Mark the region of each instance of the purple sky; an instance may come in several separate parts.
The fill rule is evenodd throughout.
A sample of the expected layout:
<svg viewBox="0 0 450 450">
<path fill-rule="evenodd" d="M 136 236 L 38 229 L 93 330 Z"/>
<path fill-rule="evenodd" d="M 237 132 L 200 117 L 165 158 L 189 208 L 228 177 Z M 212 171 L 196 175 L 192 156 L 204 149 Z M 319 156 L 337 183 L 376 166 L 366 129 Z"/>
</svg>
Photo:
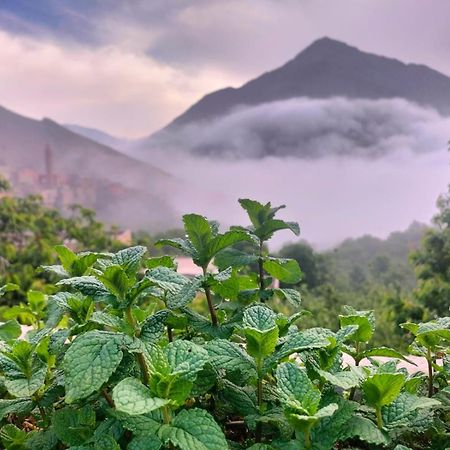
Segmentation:
<svg viewBox="0 0 450 450">
<path fill-rule="evenodd" d="M 143 1 L 101 0 L 43 0 L 38 2 L 22 0 L 1 0 L 0 8 L 0 104 L 28 116 L 39 118 L 46 116 L 63 123 L 72 123 L 99 128 L 119 136 L 136 137 L 149 134 L 164 125 L 207 92 L 229 85 L 236 86 L 287 61 L 316 39 L 326 35 L 368 51 L 393 57 L 409 62 L 424 63 L 450 76 L 450 2 L 446 0 L 221 0 L 172 1 L 160 0 Z"/>
</svg>

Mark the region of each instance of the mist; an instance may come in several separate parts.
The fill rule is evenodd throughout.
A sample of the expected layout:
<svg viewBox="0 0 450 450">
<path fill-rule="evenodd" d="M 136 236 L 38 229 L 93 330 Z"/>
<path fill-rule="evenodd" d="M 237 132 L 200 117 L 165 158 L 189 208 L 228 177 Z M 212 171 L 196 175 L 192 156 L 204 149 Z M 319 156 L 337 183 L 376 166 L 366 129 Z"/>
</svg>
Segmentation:
<svg viewBox="0 0 450 450">
<path fill-rule="evenodd" d="M 146 159 L 190 184 L 197 193 L 191 196 L 188 191 L 178 194 L 174 200 L 176 209 L 182 213 L 194 211 L 218 220 L 224 225 L 246 224 L 246 216 L 237 203 L 238 198 L 249 197 L 262 201 L 288 205 L 281 215 L 286 219 L 299 221 L 301 228 L 301 237 L 319 248 L 331 247 L 346 238 L 370 234 L 383 238 L 393 231 L 406 229 L 414 220 L 429 223 L 436 211 L 435 204 L 438 195 L 445 191 L 450 178 L 447 145 L 450 134 L 450 119 L 430 109 L 425 109 L 402 100 L 349 100 L 345 99 L 321 100 L 295 99 L 236 111 L 224 118 L 201 125 L 191 125 L 182 131 L 183 146 L 148 150 Z M 279 130 L 280 139 L 286 131 L 294 143 L 294 135 L 298 140 L 295 148 L 300 152 L 293 155 L 294 146 L 285 147 L 283 152 L 263 157 L 265 141 L 255 130 L 268 129 Z M 225 153 L 225 157 L 198 155 L 198 142 L 220 142 L 231 151 Z M 297 239 L 285 232 L 273 244 L 275 249 L 285 242 Z"/>
</svg>

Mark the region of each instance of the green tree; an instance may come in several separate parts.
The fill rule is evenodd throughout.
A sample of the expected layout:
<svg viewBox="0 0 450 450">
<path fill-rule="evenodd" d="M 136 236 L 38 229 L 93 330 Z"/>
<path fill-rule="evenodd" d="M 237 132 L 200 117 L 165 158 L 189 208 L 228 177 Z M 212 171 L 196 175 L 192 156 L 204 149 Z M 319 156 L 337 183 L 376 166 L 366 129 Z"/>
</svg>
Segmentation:
<svg viewBox="0 0 450 450">
<path fill-rule="evenodd" d="M 418 280 L 418 286 L 415 292 L 416 297 L 425 307 L 429 309 L 432 315 L 445 315 L 449 313 L 450 301 L 450 185 L 448 192 L 442 195 L 438 198 L 437 205 L 439 212 L 433 219 L 435 227 L 429 230 L 424 236 L 421 247 L 411 255 L 411 259 L 415 267 Z"/>
</svg>

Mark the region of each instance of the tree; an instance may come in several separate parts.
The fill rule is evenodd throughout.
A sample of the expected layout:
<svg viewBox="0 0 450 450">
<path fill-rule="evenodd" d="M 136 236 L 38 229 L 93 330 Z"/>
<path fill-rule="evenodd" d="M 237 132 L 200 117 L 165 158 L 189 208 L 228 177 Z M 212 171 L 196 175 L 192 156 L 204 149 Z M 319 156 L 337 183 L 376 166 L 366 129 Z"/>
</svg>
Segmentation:
<svg viewBox="0 0 450 450">
<path fill-rule="evenodd" d="M 429 309 L 432 315 L 448 315 L 450 304 L 450 185 L 448 192 L 440 196 L 437 201 L 438 213 L 433 219 L 435 227 L 431 229 L 425 234 L 420 249 L 416 251 L 412 254 L 411 259 L 415 267 L 418 280 L 418 286 L 415 292 L 416 297 L 425 307 Z"/>
</svg>

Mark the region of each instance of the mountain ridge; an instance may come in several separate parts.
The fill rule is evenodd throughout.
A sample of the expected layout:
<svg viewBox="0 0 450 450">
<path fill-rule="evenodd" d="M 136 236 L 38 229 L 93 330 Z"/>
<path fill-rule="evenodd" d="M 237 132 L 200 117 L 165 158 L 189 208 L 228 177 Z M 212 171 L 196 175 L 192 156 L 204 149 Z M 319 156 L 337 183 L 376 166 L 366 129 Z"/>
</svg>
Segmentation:
<svg viewBox="0 0 450 450">
<path fill-rule="evenodd" d="M 221 115 L 240 105 L 251 105 L 300 96 L 315 98 L 325 98 L 333 96 L 341 96 L 353 98 L 404 98 L 426 106 L 432 106 L 442 113 L 450 114 L 450 77 L 422 64 L 406 63 L 394 58 L 390 58 L 359 50 L 358 48 L 330 38 L 325 37 L 315 41 L 282 66 L 266 72 L 237 88 L 227 87 L 207 94 L 162 129 L 169 129 L 195 121 L 207 119 Z M 352 87 L 353 82 L 346 83 L 350 63 L 358 67 L 359 85 Z M 381 66 L 390 73 L 385 75 L 371 70 Z M 416 80 L 405 83 L 405 71 Z M 303 85 L 296 83 L 298 75 L 302 77 Z M 392 77 L 390 72 L 396 72 L 397 77 Z M 269 83 L 275 86 L 267 90 Z M 441 91 L 447 91 L 443 99 Z M 329 70 L 331 77 L 326 77 Z M 431 88 L 436 86 L 436 92 Z M 342 62 L 347 63 L 343 67 Z"/>
</svg>

